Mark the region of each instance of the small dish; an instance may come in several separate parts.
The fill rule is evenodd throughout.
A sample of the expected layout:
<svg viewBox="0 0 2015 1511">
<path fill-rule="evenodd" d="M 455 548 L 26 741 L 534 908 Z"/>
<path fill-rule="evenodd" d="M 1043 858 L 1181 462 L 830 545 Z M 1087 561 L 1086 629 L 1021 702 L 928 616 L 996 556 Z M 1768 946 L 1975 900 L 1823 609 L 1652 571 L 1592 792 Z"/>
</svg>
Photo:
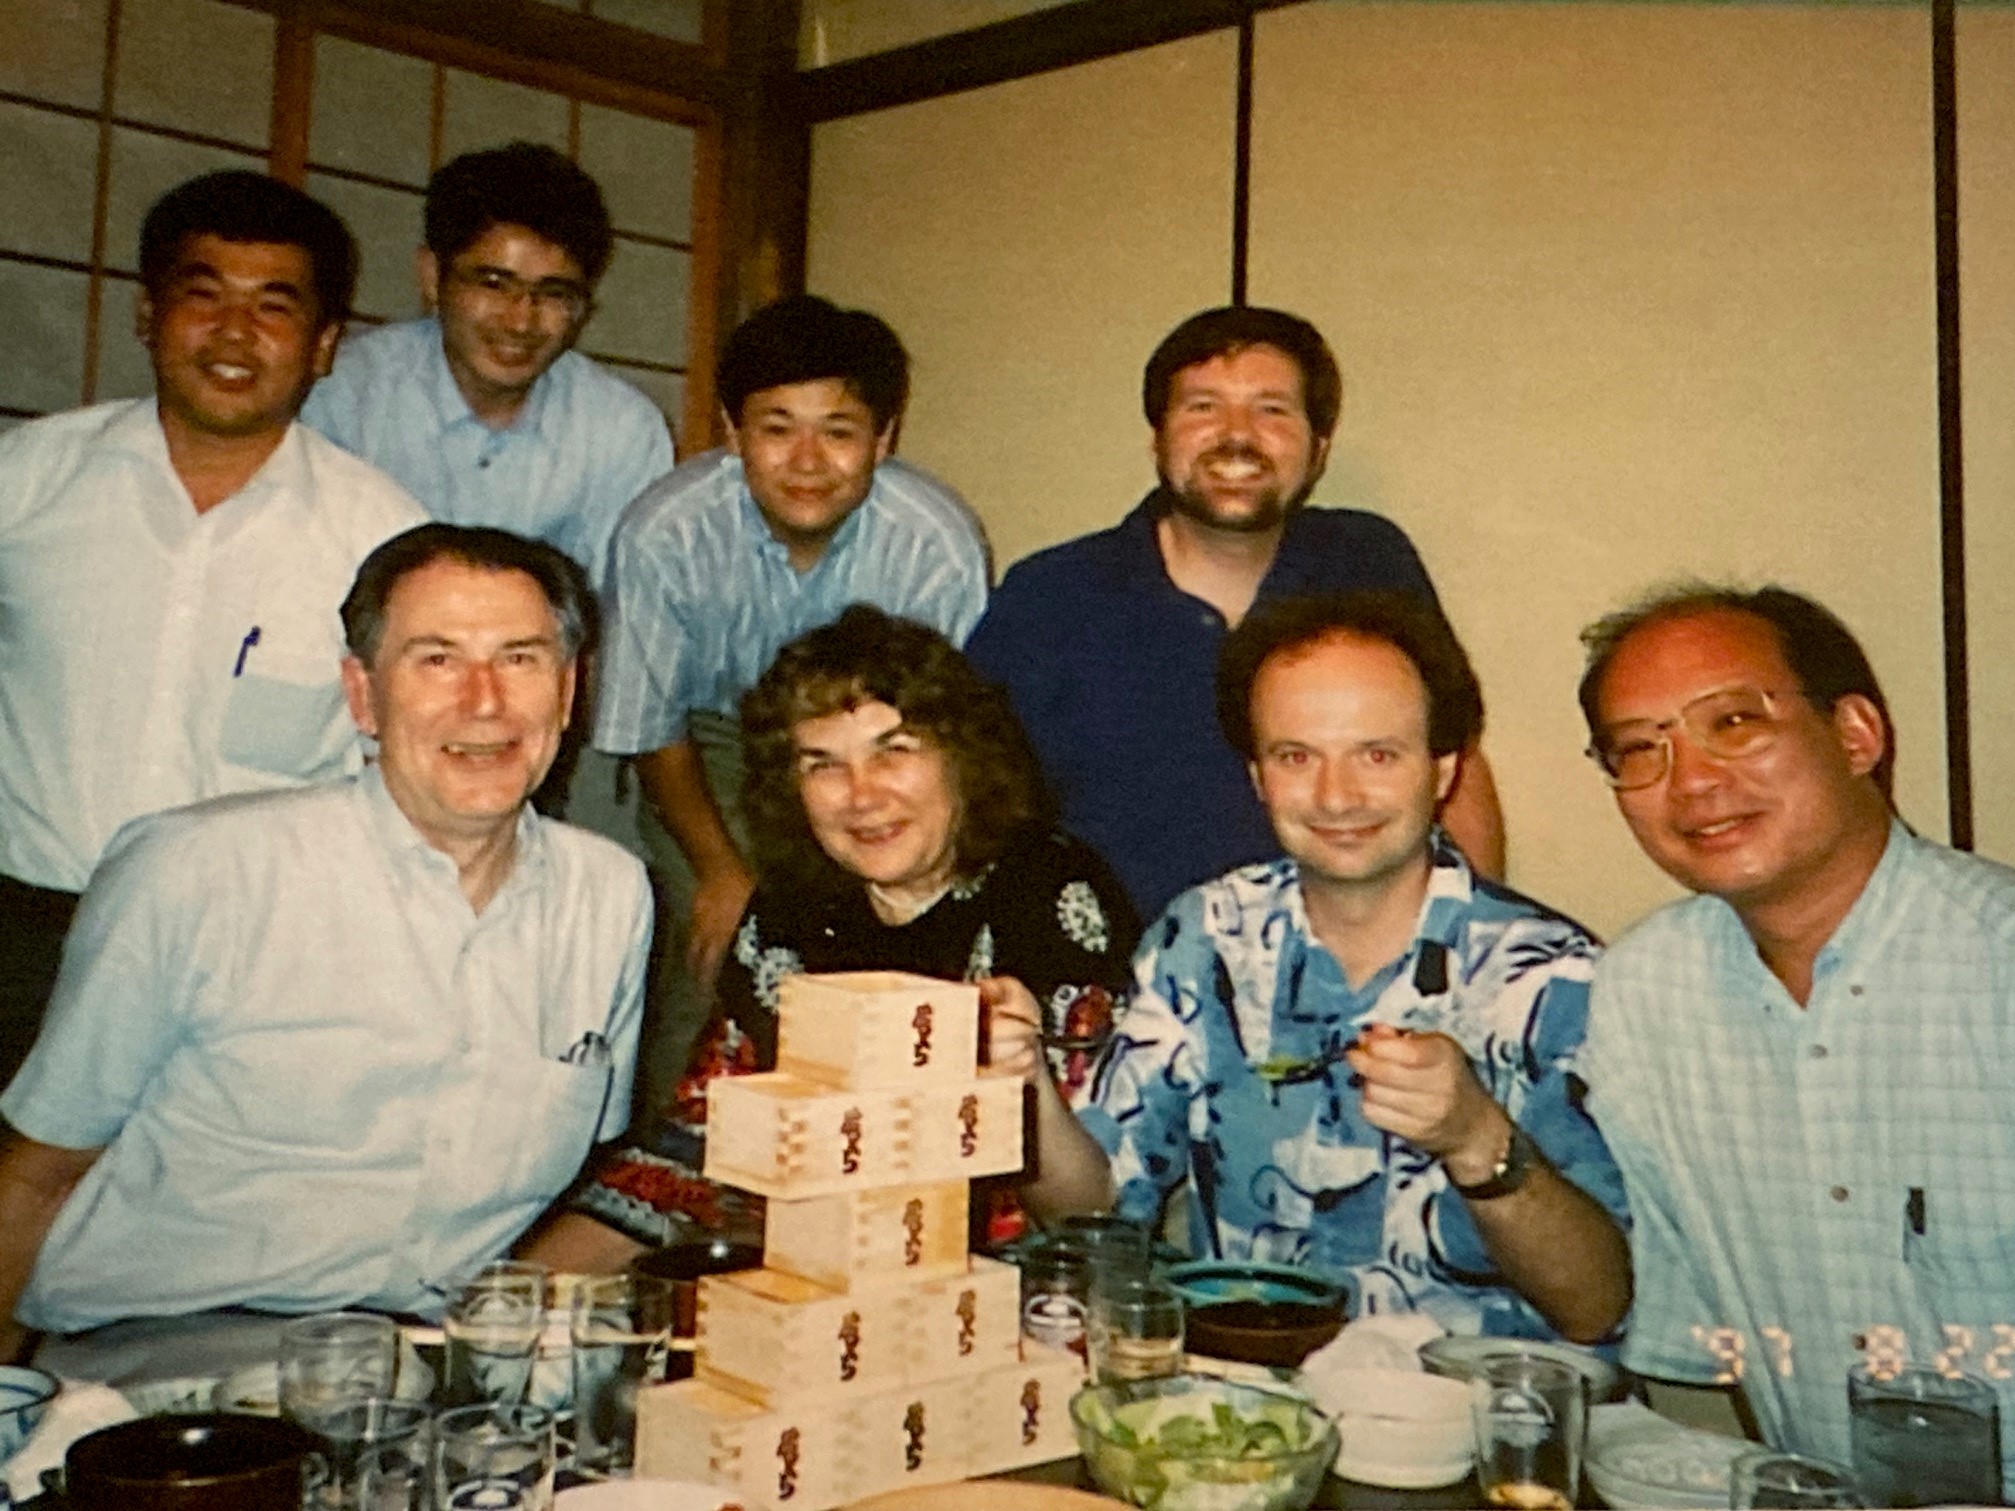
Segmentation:
<svg viewBox="0 0 2015 1511">
<path fill-rule="evenodd" d="M 34 1432 L 60 1389 L 59 1382 L 46 1372 L 24 1366 L 0 1366 L 0 1464 L 10 1460 Z"/>
<path fill-rule="evenodd" d="M 1336 1309 L 1348 1316 L 1349 1294 L 1345 1286 L 1300 1269 L 1269 1263 L 1214 1260 L 1201 1260 L 1170 1266 L 1166 1277 L 1184 1297 L 1186 1304 L 1197 1309 L 1219 1302 L 1243 1300 L 1271 1303 L 1291 1302 Z"/>
<path fill-rule="evenodd" d="M 1591 1412 L 1585 1464 L 1589 1483 L 1615 1511 L 1645 1511 L 1727 1504 L 1733 1462 L 1755 1444 L 1671 1422 L 1636 1402 L 1599 1406 Z"/>
<path fill-rule="evenodd" d="M 220 1379 L 209 1376 L 188 1376 L 119 1386 L 119 1391 L 140 1417 L 202 1413 L 210 1413 Z"/>
<path fill-rule="evenodd" d="M 1318 1406 L 1335 1419 L 1342 1442 L 1335 1472 L 1346 1479 L 1388 1488 L 1421 1489 L 1446 1485 L 1462 1479 L 1473 1469 L 1474 1447 L 1468 1384 L 1417 1370 L 1368 1368 L 1309 1383 Z"/>
<path fill-rule="evenodd" d="M 1346 1321 L 1341 1301 L 1332 1307 L 1304 1301 L 1267 1301 L 1236 1299 L 1190 1307 L 1186 1320 L 1187 1348 L 1205 1356 L 1255 1364 L 1298 1368 L 1310 1353 L 1333 1340 Z"/>
</svg>

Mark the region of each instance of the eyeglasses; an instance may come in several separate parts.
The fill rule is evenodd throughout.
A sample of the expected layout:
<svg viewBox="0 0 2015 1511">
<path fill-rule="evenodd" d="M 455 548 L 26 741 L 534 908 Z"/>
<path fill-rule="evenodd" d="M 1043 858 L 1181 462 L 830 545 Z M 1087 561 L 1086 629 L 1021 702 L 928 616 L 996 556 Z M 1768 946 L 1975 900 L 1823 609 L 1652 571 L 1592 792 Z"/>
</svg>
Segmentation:
<svg viewBox="0 0 2015 1511">
<path fill-rule="evenodd" d="M 454 282 L 485 299 L 514 306 L 522 299 L 529 299 L 537 313 L 562 315 L 569 320 L 577 319 L 588 308 L 589 291 L 581 285 L 564 279 L 544 279 L 530 283 L 502 269 L 484 266 L 471 269 L 455 269 L 451 275 Z"/>
<path fill-rule="evenodd" d="M 1683 725 L 1691 744 L 1718 760 L 1741 760 L 1761 755 L 1775 745 L 1789 720 L 1780 710 L 1787 699 L 1807 696 L 1801 692 L 1778 692 L 1743 686 L 1707 692 L 1687 702 L 1675 718 L 1660 721 L 1627 720 L 1601 730 L 1585 753 L 1600 766 L 1610 787 L 1627 792 L 1655 785 L 1670 772 L 1672 759 L 1672 729 Z"/>
</svg>

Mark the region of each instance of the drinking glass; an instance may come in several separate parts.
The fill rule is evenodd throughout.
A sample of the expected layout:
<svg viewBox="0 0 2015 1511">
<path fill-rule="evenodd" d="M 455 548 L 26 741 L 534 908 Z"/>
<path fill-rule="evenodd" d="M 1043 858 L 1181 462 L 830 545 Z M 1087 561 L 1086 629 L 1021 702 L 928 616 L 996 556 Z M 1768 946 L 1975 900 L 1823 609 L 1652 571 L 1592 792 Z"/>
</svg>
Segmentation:
<svg viewBox="0 0 2015 1511">
<path fill-rule="evenodd" d="M 433 1511 L 548 1511 L 552 1503 L 556 1453 L 553 1413 L 539 1406 L 490 1404 L 457 1408 L 434 1419 L 431 1486 Z"/>
<path fill-rule="evenodd" d="M 1133 1281 L 1150 1279 L 1153 1268 L 1153 1240 L 1147 1229 L 1138 1224 L 1107 1214 L 1066 1217 L 1058 1229 L 1048 1235 L 1049 1241 L 1087 1252 L 1098 1281 Z"/>
<path fill-rule="evenodd" d="M 1021 1335 L 1048 1347 L 1068 1349 L 1082 1357 L 1086 1355 L 1086 1316 L 1095 1270 L 1090 1253 L 1082 1247 L 1045 1238 L 1029 1245 L 1020 1258 Z"/>
<path fill-rule="evenodd" d="M 1768 1511 L 1773 1508 L 1809 1508 L 1813 1511 L 1826 1511 L 1830 1508 L 1860 1508 L 1866 1504 L 1850 1470 L 1832 1461 L 1790 1452 L 1760 1449 L 1743 1454 L 1731 1466 L 1730 1511 Z"/>
<path fill-rule="evenodd" d="M 1586 1421 L 1586 1381 L 1580 1371 L 1557 1361 L 1522 1352 L 1492 1357 L 1472 1381 L 1472 1412 L 1477 1448 L 1478 1478 L 1485 1504 L 1527 1511 L 1571 1511 L 1578 1494 Z"/>
<path fill-rule="evenodd" d="M 331 1411 L 362 1400 L 391 1397 L 398 1353 L 398 1331 L 390 1318 L 362 1312 L 337 1312 L 295 1319 L 284 1326 L 279 1339 L 279 1403 L 282 1414 L 311 1431 L 323 1432 L 322 1418 Z"/>
<path fill-rule="evenodd" d="M 442 1401 L 450 1407 L 486 1403 L 509 1406 L 524 1401 L 529 1386 L 544 1318 L 546 1271 L 538 1265 L 501 1261 L 485 1265 L 450 1282 L 443 1324 L 446 1347 Z"/>
<path fill-rule="evenodd" d="M 431 1431 L 421 1431 L 403 1440 L 365 1449 L 360 1456 L 351 1483 L 351 1504 L 359 1511 L 430 1511 Z"/>
<path fill-rule="evenodd" d="M 2000 1502 L 2002 1485 L 1997 1396 L 1991 1384 L 1977 1375 L 1925 1366 L 1875 1367 L 1863 1364 L 1848 1371 L 1852 1451 L 1856 1479 L 1870 1503 L 1878 1506 L 1913 1507 L 1946 1504 L 1993 1505 Z"/>
<path fill-rule="evenodd" d="M 633 1273 L 584 1279 L 574 1290 L 570 1324 L 574 1412 L 574 1467 L 585 1475 L 628 1476 L 634 1464 L 636 1394 L 641 1387 L 664 1379 L 676 1309 L 676 1292 L 671 1281 Z"/>
<path fill-rule="evenodd" d="M 327 1443 L 327 1475 L 306 1504 L 334 1511 L 356 1511 L 362 1504 L 358 1479 L 363 1458 L 375 1449 L 415 1442 L 423 1444 L 432 1409 L 424 1403 L 377 1397 L 359 1397 L 322 1409 L 311 1426 Z"/>
<path fill-rule="evenodd" d="M 1184 1309 L 1180 1293 L 1166 1282 L 1149 1280 L 1107 1280 L 1094 1285 L 1087 1321 L 1089 1360 L 1094 1381 L 1101 1384 L 1178 1374 L 1182 1371 L 1184 1352 Z"/>
</svg>

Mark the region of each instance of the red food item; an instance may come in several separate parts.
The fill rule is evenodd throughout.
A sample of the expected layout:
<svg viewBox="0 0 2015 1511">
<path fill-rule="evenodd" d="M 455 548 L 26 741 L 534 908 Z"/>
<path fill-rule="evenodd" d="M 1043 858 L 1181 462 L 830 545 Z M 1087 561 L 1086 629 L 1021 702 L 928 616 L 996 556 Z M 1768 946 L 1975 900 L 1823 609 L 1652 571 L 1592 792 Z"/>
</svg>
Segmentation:
<svg viewBox="0 0 2015 1511">
<path fill-rule="evenodd" d="M 756 1044 L 730 1020 L 720 1019 L 715 1022 L 674 1090 L 670 1114 L 675 1121 L 695 1126 L 704 1126 L 706 1119 L 706 1086 L 715 1077 L 753 1074 L 758 1071 Z"/>
<path fill-rule="evenodd" d="M 1102 986 L 1092 985 L 1082 989 L 1071 1002 L 1064 1015 L 1061 1035 L 1068 1040 L 1102 1040 L 1112 1032 L 1114 1018 L 1114 1002 L 1111 994 Z"/>
<path fill-rule="evenodd" d="M 607 1187 L 664 1213 L 683 1213 L 704 1226 L 719 1227 L 723 1221 L 720 1205 L 721 1192 L 713 1183 L 662 1165 L 634 1161 L 617 1164 L 604 1173 L 602 1180 Z"/>
</svg>

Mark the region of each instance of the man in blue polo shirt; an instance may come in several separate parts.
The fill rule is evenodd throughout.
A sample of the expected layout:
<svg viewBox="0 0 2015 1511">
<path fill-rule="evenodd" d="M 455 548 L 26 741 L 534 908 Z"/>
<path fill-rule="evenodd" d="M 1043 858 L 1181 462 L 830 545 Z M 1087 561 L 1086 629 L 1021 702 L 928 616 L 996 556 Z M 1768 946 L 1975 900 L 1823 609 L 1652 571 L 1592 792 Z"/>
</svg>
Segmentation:
<svg viewBox="0 0 2015 1511">
<path fill-rule="evenodd" d="M 506 529 L 545 541 L 571 555 L 600 587 L 610 537 L 625 505 L 674 463 L 666 419 L 646 395 L 572 349 L 591 311 L 593 292 L 611 257 L 612 231 L 600 189 L 589 175 L 553 148 L 521 142 L 460 156 L 436 171 L 428 187 L 417 273 L 428 317 L 363 332 L 342 344 L 333 372 L 314 388 L 301 419 L 325 436 L 390 473 L 438 520 Z"/>
<path fill-rule="evenodd" d="M 1256 604 L 1312 592 L 1384 588 L 1434 601 L 1433 587 L 1409 540 L 1393 523 L 1365 511 L 1304 508 L 1322 471 L 1341 406 L 1341 380 L 1334 357 L 1312 324 L 1282 311 L 1238 306 L 1193 315 L 1162 342 L 1147 365 L 1142 392 L 1160 483 L 1120 525 L 1028 557 L 1005 576 L 967 650 L 981 669 L 1005 685 L 1063 804 L 1065 826 L 1097 847 L 1115 868 L 1144 918 L 1154 916 L 1178 892 L 1229 869 L 1280 853 L 1240 758 L 1221 737 L 1213 712 L 1212 673 L 1223 638 Z M 1502 820 L 1488 765 L 1472 750 L 1442 821 L 1477 869 L 1493 877 L 1503 870 Z"/>
</svg>

